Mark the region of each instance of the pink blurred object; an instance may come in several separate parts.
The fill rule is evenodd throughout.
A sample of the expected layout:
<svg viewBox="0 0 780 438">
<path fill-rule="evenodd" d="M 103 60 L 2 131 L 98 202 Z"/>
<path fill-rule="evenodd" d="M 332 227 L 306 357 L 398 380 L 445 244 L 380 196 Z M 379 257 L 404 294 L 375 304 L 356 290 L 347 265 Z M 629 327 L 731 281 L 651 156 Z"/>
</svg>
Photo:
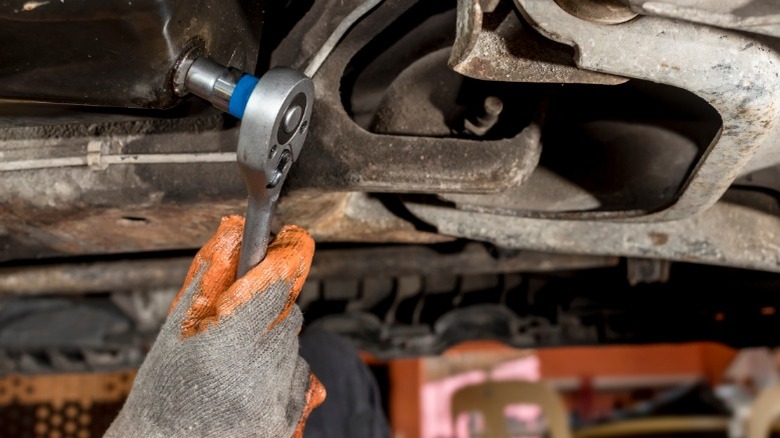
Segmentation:
<svg viewBox="0 0 780 438">
<path fill-rule="evenodd" d="M 488 371 L 476 370 L 459 374 L 435 381 L 425 383 L 422 388 L 421 401 L 422 438 L 450 438 L 455 437 L 464 438 L 468 436 L 468 414 L 460 415 L 457 422 L 457 435 L 453 429 L 453 420 L 450 413 L 451 409 L 450 401 L 453 394 L 463 387 L 484 383 L 488 378 Z M 494 381 L 538 381 L 540 377 L 540 363 L 538 357 L 532 355 L 498 364 L 489 371 L 489 378 Z M 537 422 L 542 412 L 538 406 L 522 404 L 508 406 L 505 413 L 517 421 L 523 423 L 532 423 Z"/>
</svg>

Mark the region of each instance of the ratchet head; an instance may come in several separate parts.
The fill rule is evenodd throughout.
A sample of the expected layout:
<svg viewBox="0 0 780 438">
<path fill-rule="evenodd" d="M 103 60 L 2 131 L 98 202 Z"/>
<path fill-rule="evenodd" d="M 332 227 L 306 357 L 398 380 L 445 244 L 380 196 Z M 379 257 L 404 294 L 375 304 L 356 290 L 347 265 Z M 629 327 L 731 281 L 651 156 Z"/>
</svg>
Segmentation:
<svg viewBox="0 0 780 438">
<path fill-rule="evenodd" d="M 305 141 L 312 109 L 314 88 L 310 79 L 297 71 L 287 68 L 273 68 L 263 75 L 250 94 L 245 108 L 239 135 L 239 142 L 237 150 L 237 161 L 246 182 L 250 194 L 264 190 L 268 192 L 267 198 L 276 200 L 282 184 L 292 164 L 298 157 Z M 263 180 L 258 181 L 262 174 Z"/>
</svg>

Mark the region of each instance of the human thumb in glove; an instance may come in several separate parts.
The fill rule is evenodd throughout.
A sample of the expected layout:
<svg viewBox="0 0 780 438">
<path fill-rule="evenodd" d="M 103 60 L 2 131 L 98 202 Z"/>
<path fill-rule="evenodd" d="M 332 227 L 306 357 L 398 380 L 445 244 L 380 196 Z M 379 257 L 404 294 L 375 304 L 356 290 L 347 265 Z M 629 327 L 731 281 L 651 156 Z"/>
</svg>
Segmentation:
<svg viewBox="0 0 780 438">
<path fill-rule="evenodd" d="M 242 278 L 235 279 L 244 224 L 243 217 L 228 217 L 223 220 L 217 232 L 196 255 L 183 286 L 173 303 L 168 317 L 138 373 L 125 405 L 107 432 L 105 437 L 301 437 L 306 416 L 325 399 L 325 391 L 298 353 L 298 335 L 302 322 L 302 315 L 295 301 L 308 273 L 314 250 L 314 242 L 305 231 L 297 227 L 284 227 L 270 245 L 265 259 Z"/>
</svg>

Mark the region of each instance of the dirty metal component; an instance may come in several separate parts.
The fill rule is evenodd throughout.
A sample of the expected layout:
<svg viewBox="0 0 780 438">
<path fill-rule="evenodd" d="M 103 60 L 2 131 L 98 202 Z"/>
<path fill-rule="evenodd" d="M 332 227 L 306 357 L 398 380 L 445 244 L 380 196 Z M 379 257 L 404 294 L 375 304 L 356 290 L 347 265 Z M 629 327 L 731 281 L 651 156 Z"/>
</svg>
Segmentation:
<svg viewBox="0 0 780 438">
<path fill-rule="evenodd" d="M 273 229 L 278 230 L 285 225 L 293 223 L 305 229 L 319 242 L 371 242 L 376 244 L 397 243 L 408 243 L 429 244 L 447 242 L 455 239 L 435 233 L 433 229 L 419 228 L 420 223 L 415 223 L 413 218 L 399 217 L 398 210 L 399 202 L 393 195 L 386 198 L 360 192 L 324 192 L 316 190 L 290 190 L 281 195 L 273 220 Z"/>
<path fill-rule="evenodd" d="M 501 100 L 494 96 L 488 96 L 484 102 L 480 114 L 475 117 L 473 121 L 468 119 L 464 120 L 464 126 L 467 132 L 477 136 L 484 136 L 496 123 L 503 108 L 503 104 Z"/>
<path fill-rule="evenodd" d="M 3 117 L 0 133 L 4 167 L 0 179 L 0 260 L 33 259 L 60 255 L 122 253 L 196 247 L 203 244 L 215 230 L 220 216 L 242 213 L 246 191 L 235 168 L 235 149 L 237 129 L 223 130 L 223 116 L 205 107 L 188 117 L 163 120 L 134 115 L 98 117 L 98 122 L 87 122 L 79 111 L 68 111 L 59 116 L 43 113 L 49 124 L 41 122 L 40 117 L 17 127 L 13 124 L 22 111 L 16 106 L 16 116 Z"/>
<path fill-rule="evenodd" d="M 457 35 L 448 63 L 451 68 L 457 72 L 476 79 L 509 82 L 534 82 L 579 83 L 614 85 L 628 80 L 622 77 L 578 68 L 574 62 L 574 54 L 571 49 L 541 36 L 529 28 L 519 18 L 510 1 L 498 1 L 494 11 L 488 12 L 483 11 L 480 0 L 458 0 L 458 16 Z"/>
<path fill-rule="evenodd" d="M 666 208 L 638 218 L 643 221 L 680 219 L 705 210 L 719 199 L 764 141 L 780 117 L 780 88 L 776 84 L 780 58 L 774 49 L 745 35 L 682 22 L 673 22 L 653 17 L 640 17 L 620 25 L 606 26 L 587 22 L 570 15 L 552 1 L 516 0 L 517 5 L 528 22 L 544 35 L 556 41 L 577 47 L 576 63 L 581 68 L 628 77 L 641 78 L 689 90 L 707 101 L 721 116 L 723 127 L 693 171 L 677 200 Z"/>
<path fill-rule="evenodd" d="M 441 194 L 441 198 L 464 210 L 505 215 L 569 219 L 602 218 L 614 215 L 615 210 L 630 215 L 662 206 L 675 199 L 691 167 L 698 159 L 700 150 L 695 141 L 666 126 L 632 121 L 611 120 L 607 115 L 606 120 L 589 121 L 581 123 L 574 121 L 563 125 L 549 122 L 555 116 L 548 112 L 544 145 L 547 156 L 522 185 L 494 194 Z M 694 120 L 687 122 L 677 118 L 677 126 L 691 126 L 700 131 L 717 132 L 712 123 L 700 124 Z M 616 93 L 629 96 L 629 89 L 617 87 Z M 600 93 L 602 100 L 608 100 L 607 93 Z M 597 112 L 597 104 L 586 104 Z M 703 133 L 700 138 L 711 139 Z M 631 102 L 633 98 L 629 97 L 624 102 Z M 581 106 L 572 111 L 582 111 Z"/>
<path fill-rule="evenodd" d="M 573 270 L 615 266 L 618 262 L 618 257 L 586 256 L 533 252 L 535 251 L 516 251 L 501 255 L 492 255 L 483 244 L 471 243 L 459 251 L 451 253 L 438 252 L 435 247 L 425 246 L 407 246 L 380 248 L 325 250 L 317 254 L 310 273 L 311 279 L 349 278 L 366 277 L 379 273 L 386 276 L 423 275 L 443 274 L 464 275 L 495 273 L 544 272 L 562 270 Z"/>
<path fill-rule="evenodd" d="M 575 270 L 614 266 L 618 264 L 618 257 L 588 256 L 542 253 L 531 251 L 515 251 L 501 255 L 492 255 L 484 245 L 472 242 L 456 252 L 443 251 L 434 246 L 411 245 L 369 248 L 323 249 L 317 252 L 308 278 L 314 280 L 367 277 L 380 273 L 387 276 L 396 276 L 426 274 L 453 274 L 464 275 L 512 272 L 544 272 L 560 270 Z M 70 263 L 46 264 L 34 266 L 0 267 L 0 295 L 28 296 L 33 295 L 77 295 L 106 292 L 129 292 L 143 290 L 162 290 L 179 288 L 193 259 L 189 255 L 180 257 Z"/>
<path fill-rule="evenodd" d="M 392 130 L 386 130 L 381 127 L 384 116 L 403 117 L 402 123 L 409 128 L 400 131 L 405 135 L 417 135 L 423 137 L 449 137 L 462 129 L 462 107 L 468 103 L 454 100 L 464 85 L 465 77 L 448 68 L 446 61 L 454 41 L 456 30 L 456 11 L 453 4 L 437 4 L 438 8 L 432 8 L 433 4 L 428 3 L 428 10 L 420 10 L 423 5 L 418 3 L 400 17 L 387 29 L 379 35 L 379 41 L 392 38 L 388 46 L 376 52 L 370 49 L 370 45 L 363 48 L 350 63 L 348 68 L 354 72 L 345 76 L 342 80 L 352 84 L 344 91 L 345 107 L 349 108 L 351 118 L 360 126 L 372 132 L 382 134 L 397 134 Z M 518 122 L 516 126 L 520 129 L 524 123 Z M 394 30 L 401 25 L 406 30 Z M 408 102 L 412 105 L 395 107 Z M 400 124 L 393 123 L 397 129 Z"/>
<path fill-rule="evenodd" d="M 627 278 L 630 286 L 635 286 L 641 283 L 665 283 L 669 281 L 671 266 L 671 262 L 664 260 L 636 258 L 626 258 Z"/>
<path fill-rule="evenodd" d="M 780 272 L 780 217 L 747 207 L 720 202 L 698 215 L 675 221 L 648 223 L 520 218 L 479 213 L 463 212 L 446 207 L 407 202 L 407 206 L 414 215 L 437 227 L 439 232 L 448 235 L 490 242 L 509 248 L 520 248 L 541 251 L 559 251 L 570 253 L 614 255 L 691 262 Z"/>
<path fill-rule="evenodd" d="M 766 35 L 780 37 L 780 5 L 774 0 L 624 0 L 639 14 L 653 15 L 683 20 Z"/>
<path fill-rule="evenodd" d="M 161 119 L 143 116 L 90 113 L 85 115 L 72 107 L 61 114 L 30 112 L 31 116 L 17 105 L 0 119 L 0 144 L 3 160 L 0 167 L 0 261 L 47 258 L 57 256 L 141 252 L 198 248 L 214 233 L 222 216 L 243 214 L 246 209 L 246 188 L 236 168 L 236 146 L 238 142 L 238 128 L 224 129 L 223 115 L 204 105 L 183 118 Z M 390 212 L 379 202 L 362 202 L 363 194 L 290 191 L 284 194 L 275 218 L 275 231 L 285 224 L 294 223 L 306 227 L 318 241 L 433 243 L 452 239 L 430 232 L 419 231 L 408 221 Z"/>
<path fill-rule="evenodd" d="M 0 45 L 3 49 L 0 59 L 0 98 L 6 99 L 119 107 L 168 108 L 180 101 L 172 86 L 173 71 L 181 55 L 197 47 L 217 62 L 244 70 L 253 71 L 258 55 L 258 37 L 262 22 L 260 16 L 247 16 L 239 0 L 198 0 L 182 2 L 170 0 L 115 0 L 95 2 L 13 0 L 0 3 Z"/>
<path fill-rule="evenodd" d="M 606 24 L 619 24 L 630 20 L 637 16 L 622 0 L 554 0 L 560 7 L 569 13 L 579 18 L 597 23 Z"/>
<path fill-rule="evenodd" d="M 312 137 L 317 137 L 304 152 L 300 165 L 288 184 L 292 187 L 313 187 L 328 190 L 354 190 L 380 192 L 426 193 L 441 193 L 454 192 L 477 193 L 492 192 L 513 186 L 527 178 L 540 157 L 539 127 L 535 125 L 527 127 L 515 138 L 484 142 L 460 139 L 449 139 L 379 135 L 366 132 L 349 120 L 339 120 L 342 114 L 335 114 L 342 110 L 323 101 L 322 107 L 315 103 L 315 120 L 312 124 Z M 344 122 L 343 129 L 334 130 L 323 126 L 329 120 L 336 123 Z M 364 145 L 360 153 L 355 153 L 348 147 L 335 148 L 345 144 Z M 321 110 L 330 113 L 331 119 L 326 115 L 320 116 Z M 336 97 L 328 95 L 318 102 Z M 333 161 L 323 165 L 328 156 Z"/>
<path fill-rule="evenodd" d="M 8 267 L 0 268 L 0 295 L 76 295 L 114 291 L 129 291 L 170 287 L 179 288 L 192 261 L 192 257 L 173 257 L 171 258 L 153 258 L 147 259 L 67 263 L 32 266 Z"/>
<path fill-rule="evenodd" d="M 447 67 L 446 61 L 451 49 L 447 47 L 423 55 L 397 74 L 383 92 L 380 100 L 374 109 L 363 103 L 377 93 L 365 92 L 363 84 L 355 85 L 360 94 L 354 93 L 353 104 L 363 107 L 370 113 L 371 121 L 367 126 L 370 131 L 379 134 L 427 137 L 451 137 L 453 133 L 463 131 L 464 127 L 463 119 L 469 107 L 462 97 L 464 93 L 464 77 Z M 370 65 L 364 76 L 371 78 Z M 372 88 L 383 88 L 377 84 Z"/>
<path fill-rule="evenodd" d="M 442 194 L 439 198 L 452 203 L 459 209 L 466 211 L 474 211 L 484 213 L 521 216 L 551 216 L 556 217 L 573 212 L 579 216 L 585 211 L 596 211 L 602 206 L 602 202 L 594 194 L 565 178 L 551 171 L 545 167 L 540 166 L 536 168 L 527 181 L 522 186 L 489 195 L 451 194 Z"/>
<path fill-rule="evenodd" d="M 297 188 L 307 187 L 334 190 L 417 193 L 460 192 L 475 193 L 496 191 L 525 179 L 539 159 L 539 126 L 532 125 L 513 138 L 490 141 L 478 141 L 454 138 L 414 137 L 395 135 L 380 135 L 366 131 L 354 122 L 344 108 L 338 84 L 350 60 L 397 18 L 418 2 L 404 0 L 399 2 L 383 2 L 354 26 L 333 50 L 313 78 L 316 94 L 309 138 L 295 174 L 291 175 L 288 185 Z M 359 2 L 315 2 L 311 9 L 276 50 L 274 56 L 274 65 L 302 66 L 314 54 L 311 39 L 328 37 L 336 23 L 353 10 Z"/>
<path fill-rule="evenodd" d="M 327 58 L 339 42 L 352 27 L 357 22 L 377 6 L 382 0 L 365 0 L 347 15 L 342 20 L 311 60 L 303 73 L 309 77 L 314 77 L 322 64 Z"/>
<path fill-rule="evenodd" d="M 246 217 L 238 268 L 238 277 L 242 276 L 261 261 L 265 256 L 271 232 L 271 216 L 293 162 L 299 157 L 307 134 L 312 111 L 314 90 L 309 78 L 292 69 L 277 67 L 264 74 L 252 91 L 246 104 L 238 139 L 237 160 L 240 172 L 246 184 L 249 195 Z"/>
</svg>

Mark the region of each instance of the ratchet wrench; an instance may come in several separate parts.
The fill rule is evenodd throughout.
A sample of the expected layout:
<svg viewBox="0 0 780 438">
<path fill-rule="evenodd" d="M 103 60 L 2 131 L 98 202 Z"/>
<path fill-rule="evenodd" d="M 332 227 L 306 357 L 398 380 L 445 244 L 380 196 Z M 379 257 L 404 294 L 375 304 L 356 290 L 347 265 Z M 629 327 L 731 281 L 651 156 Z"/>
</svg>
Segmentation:
<svg viewBox="0 0 780 438">
<path fill-rule="evenodd" d="M 292 69 L 279 67 L 271 69 L 259 79 L 201 57 L 183 61 L 176 74 L 184 76 L 182 93 L 190 92 L 209 101 L 217 108 L 241 119 L 237 151 L 237 163 L 248 190 L 248 203 L 237 276 L 241 277 L 264 259 L 270 238 L 272 214 L 283 184 L 294 161 L 298 158 L 306 138 L 313 104 L 314 90 L 312 82 L 308 77 Z"/>
</svg>

